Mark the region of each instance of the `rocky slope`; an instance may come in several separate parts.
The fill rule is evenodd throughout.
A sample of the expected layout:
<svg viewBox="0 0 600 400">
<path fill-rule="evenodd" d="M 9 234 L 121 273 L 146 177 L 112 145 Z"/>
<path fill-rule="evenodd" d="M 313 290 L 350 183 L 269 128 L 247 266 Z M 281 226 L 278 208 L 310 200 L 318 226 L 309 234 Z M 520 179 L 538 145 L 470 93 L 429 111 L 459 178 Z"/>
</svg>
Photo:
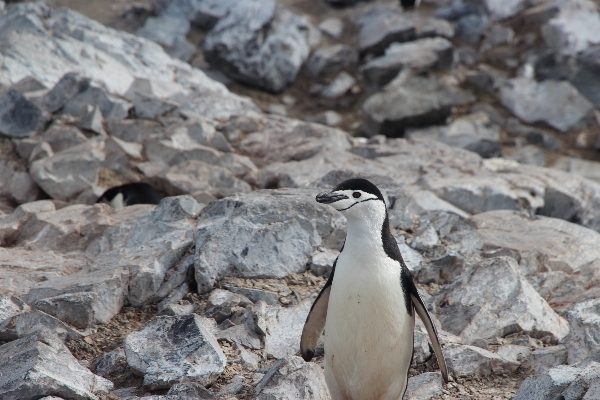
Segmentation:
<svg viewBox="0 0 600 400">
<path fill-rule="evenodd" d="M 295 2 L 154 1 L 154 13 L 135 35 L 108 28 L 76 12 L 36 3 L 3 4 L 0 24 L 0 397 L 8 399 L 178 399 L 191 398 L 328 399 L 319 356 L 309 364 L 297 356 L 301 329 L 313 299 L 323 285 L 345 237 L 345 219 L 313 199 L 316 193 L 352 176 L 364 176 L 384 190 L 393 233 L 438 326 L 453 381 L 443 386 L 423 325 L 417 322 L 414 359 L 407 399 L 502 398 L 597 398 L 600 385 L 600 189 L 593 162 L 562 157 L 547 169 L 543 152 L 561 144 L 560 133 L 591 141 L 598 130 L 596 92 L 590 89 L 598 82 L 596 36 L 589 34 L 600 20 L 595 4 L 582 1 L 562 4 L 523 1 L 425 4 L 423 13 L 403 13 L 395 3 L 381 1 L 328 11 L 321 21 L 298 12 Z M 299 84 L 310 74 L 320 84 L 310 90 L 334 104 L 344 98 L 362 99 L 362 138 L 315 121 L 330 122 L 336 113 L 325 113 L 311 122 L 261 111 L 259 106 L 187 63 L 198 51 L 188 40 L 190 29 L 206 31 L 201 51 L 215 71 L 274 93 Z M 158 205 L 136 205 L 117 210 L 94 201 L 108 187 L 131 181 L 149 182 L 166 196 Z M 489 58 L 515 47 L 522 53 L 505 56 L 506 74 L 469 57 Z M 542 36 L 527 40 L 519 24 L 535 25 Z M 355 43 L 332 40 L 354 28 Z M 509 152 L 527 141 L 541 145 Z M 468 50 L 479 44 L 479 55 Z"/>
</svg>

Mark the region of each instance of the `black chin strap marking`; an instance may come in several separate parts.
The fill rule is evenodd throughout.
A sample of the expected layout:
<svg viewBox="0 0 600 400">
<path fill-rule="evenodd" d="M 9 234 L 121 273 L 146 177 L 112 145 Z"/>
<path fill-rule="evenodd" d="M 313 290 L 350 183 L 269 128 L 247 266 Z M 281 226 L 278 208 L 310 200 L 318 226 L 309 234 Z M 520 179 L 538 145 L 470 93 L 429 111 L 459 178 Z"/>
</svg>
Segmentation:
<svg viewBox="0 0 600 400">
<path fill-rule="evenodd" d="M 357 204 L 368 201 L 375 200 L 381 200 L 377 198 L 370 198 L 368 199 L 367 199 L 357 202 L 346 208 L 338 210 L 339 211 L 343 211 L 347 210 L 352 207 L 356 205 Z"/>
</svg>

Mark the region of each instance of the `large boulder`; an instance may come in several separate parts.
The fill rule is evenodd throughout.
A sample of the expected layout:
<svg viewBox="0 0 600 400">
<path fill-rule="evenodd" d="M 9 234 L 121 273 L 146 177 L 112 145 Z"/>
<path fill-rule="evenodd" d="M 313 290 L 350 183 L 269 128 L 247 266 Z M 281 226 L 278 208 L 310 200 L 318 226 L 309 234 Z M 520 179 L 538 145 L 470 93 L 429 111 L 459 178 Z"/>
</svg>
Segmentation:
<svg viewBox="0 0 600 400">
<path fill-rule="evenodd" d="M 206 59 L 215 67 L 237 80 L 273 92 L 279 92 L 294 81 L 302 65 L 309 55 L 310 47 L 308 40 L 309 29 L 313 29 L 308 21 L 270 0 L 264 1 L 252 0 L 250 1 L 240 1 L 231 5 L 226 16 L 219 20 L 206 37 L 203 44 L 203 49 Z"/>
<path fill-rule="evenodd" d="M 385 87 L 384 90 L 369 97 L 363 105 L 364 118 L 363 123 L 363 131 L 368 137 L 380 134 L 390 137 L 402 137 L 405 129 L 409 127 L 427 125 L 444 122 L 446 118 L 450 115 L 451 107 L 460 104 L 464 104 L 473 100 L 471 95 L 459 89 L 447 86 L 436 78 L 412 77 L 400 75 Z"/>
<path fill-rule="evenodd" d="M 77 400 L 94 400 L 107 395 L 113 388 L 112 382 L 93 374 L 73 357 L 67 348 L 56 336 L 48 332 L 38 335 L 31 335 L 0 346 L 0 395 L 3 399 L 10 400 L 37 399 L 49 394 Z"/>
<path fill-rule="evenodd" d="M 129 366 L 144 376 L 144 386 L 152 390 L 165 389 L 182 380 L 190 380 L 203 385 L 208 385 L 218 378 L 225 368 L 227 360 L 216 339 L 210 331 L 204 318 L 194 314 L 190 314 L 182 317 L 172 317 L 164 316 L 155 318 L 146 324 L 144 328 L 128 335 L 125 340 L 124 346 Z"/>
<path fill-rule="evenodd" d="M 569 324 L 553 310 L 524 277 L 514 259 L 507 257 L 498 257 L 485 260 L 467 269 L 451 283 L 435 295 L 435 299 L 438 306 L 438 317 L 444 330 L 464 338 L 469 344 L 478 339 L 488 339 L 505 336 L 516 332 L 525 331 L 531 335 L 541 337 L 549 335 L 555 340 L 563 339 L 569 332 Z"/>
<path fill-rule="evenodd" d="M 571 84 L 565 81 L 550 81 L 538 82 L 525 78 L 515 78 L 508 81 L 501 89 L 502 103 L 519 118 L 528 123 L 544 123 L 562 132 L 566 132 L 575 127 L 589 117 L 593 109 L 593 104 L 579 93 Z"/>
<path fill-rule="evenodd" d="M 258 191 L 223 199 L 212 203 L 202 210 L 201 217 L 196 230 L 195 273 L 199 293 L 205 293 L 211 290 L 216 281 L 226 276 L 234 276 L 246 278 L 282 278 L 292 273 L 305 272 L 311 254 L 321 243 L 322 239 L 333 232 L 332 219 L 333 212 L 329 207 L 318 204 L 314 199 L 314 191 L 302 190 L 281 190 L 279 191 Z"/>
</svg>

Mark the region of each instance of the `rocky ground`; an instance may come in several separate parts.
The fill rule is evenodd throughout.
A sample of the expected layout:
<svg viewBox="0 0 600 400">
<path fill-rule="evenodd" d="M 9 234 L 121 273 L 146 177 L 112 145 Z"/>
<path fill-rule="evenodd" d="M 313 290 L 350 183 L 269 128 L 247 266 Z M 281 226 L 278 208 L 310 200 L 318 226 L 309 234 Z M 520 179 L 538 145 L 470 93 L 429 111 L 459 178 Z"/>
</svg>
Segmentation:
<svg viewBox="0 0 600 400">
<path fill-rule="evenodd" d="M 597 4 L 589 1 L 426 0 L 418 10 L 404 11 L 393 1 L 208 0 L 91 2 L 58 0 L 46 2 L 0 2 L 0 395 L 1 399 L 184 399 L 191 398 L 329 399 L 322 373 L 322 346 L 314 363 L 298 358 L 299 335 L 312 301 L 325 282 L 345 237 L 345 220 L 330 208 L 313 201 L 316 193 L 352 176 L 366 176 L 384 191 L 393 233 L 439 330 L 452 381 L 443 385 L 423 326 L 418 322 L 407 399 L 600 399 L 600 170 L 596 161 L 600 130 L 600 16 Z M 93 202 L 110 186 L 136 181 L 151 183 L 165 198 L 157 205 L 138 205 L 117 209 Z"/>
</svg>

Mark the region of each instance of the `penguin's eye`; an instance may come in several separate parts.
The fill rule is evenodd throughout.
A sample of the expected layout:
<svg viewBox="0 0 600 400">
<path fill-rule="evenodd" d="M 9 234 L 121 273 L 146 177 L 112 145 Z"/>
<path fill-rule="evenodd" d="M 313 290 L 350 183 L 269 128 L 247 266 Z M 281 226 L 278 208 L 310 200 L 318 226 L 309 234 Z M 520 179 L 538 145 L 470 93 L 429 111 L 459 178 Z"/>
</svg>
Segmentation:
<svg viewBox="0 0 600 400">
<path fill-rule="evenodd" d="M 354 192 L 353 195 L 354 198 L 358 198 L 361 197 L 361 193 L 359 192 Z"/>
</svg>

